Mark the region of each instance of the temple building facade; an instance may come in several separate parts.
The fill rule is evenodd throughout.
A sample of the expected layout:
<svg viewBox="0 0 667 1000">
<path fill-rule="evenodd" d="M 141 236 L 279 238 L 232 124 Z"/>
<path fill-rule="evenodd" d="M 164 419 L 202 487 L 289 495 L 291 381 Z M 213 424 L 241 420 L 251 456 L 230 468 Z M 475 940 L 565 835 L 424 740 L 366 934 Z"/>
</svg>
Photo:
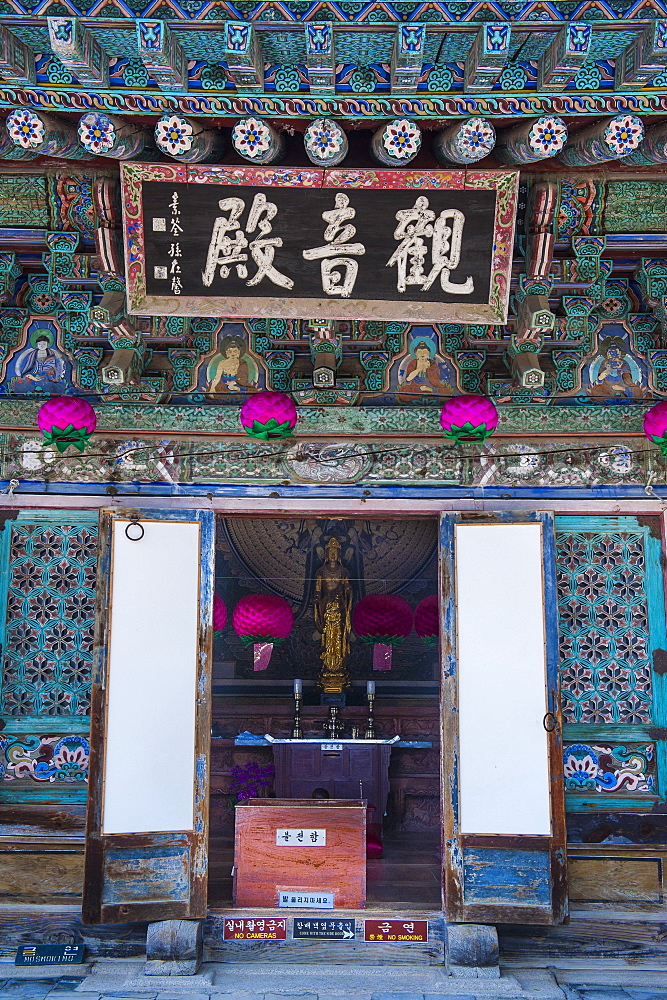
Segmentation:
<svg viewBox="0 0 667 1000">
<path fill-rule="evenodd" d="M 453 976 L 497 976 L 500 961 L 546 967 L 603 957 L 617 968 L 667 968 L 667 623 L 665 597 L 667 478 L 667 2 L 649 0 L 0 0 L 0 949 L 6 961 L 26 946 L 84 946 L 83 961 L 146 956 L 147 975 L 197 975 L 202 960 L 445 964 Z"/>
</svg>

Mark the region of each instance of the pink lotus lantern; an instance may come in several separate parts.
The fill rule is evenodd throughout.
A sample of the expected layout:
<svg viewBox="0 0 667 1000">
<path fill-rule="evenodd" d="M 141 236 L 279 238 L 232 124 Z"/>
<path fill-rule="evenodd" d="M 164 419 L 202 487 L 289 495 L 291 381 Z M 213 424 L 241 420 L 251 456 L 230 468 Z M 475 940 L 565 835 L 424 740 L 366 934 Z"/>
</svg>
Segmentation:
<svg viewBox="0 0 667 1000">
<path fill-rule="evenodd" d="M 223 600 L 216 594 L 214 594 L 213 601 L 213 630 L 214 634 L 221 634 L 225 627 L 227 620 L 227 609 Z"/>
<path fill-rule="evenodd" d="M 499 419 L 496 407 L 492 401 L 486 397 L 479 395 L 463 395 L 449 398 L 441 410 L 440 422 L 445 435 L 458 443 L 466 441 L 483 441 L 495 431 Z"/>
<path fill-rule="evenodd" d="M 244 645 L 254 644 L 254 671 L 264 671 L 269 664 L 274 645 L 288 637 L 293 627 L 293 610 L 285 598 L 275 595 L 257 593 L 248 595 L 242 598 L 234 609 L 232 620 L 233 630 L 243 639 Z"/>
<path fill-rule="evenodd" d="M 437 593 L 426 597 L 417 605 L 414 615 L 414 622 L 415 630 L 420 637 L 426 642 L 431 645 L 437 644 L 439 637 L 439 602 Z"/>
<path fill-rule="evenodd" d="M 96 429 L 96 418 L 94 410 L 88 401 L 82 398 L 67 396 L 57 396 L 46 400 L 40 408 L 38 415 L 38 427 L 42 432 L 47 444 L 54 445 L 61 454 L 65 451 L 71 443 L 82 453 L 87 442 Z"/>
<path fill-rule="evenodd" d="M 667 457 L 667 401 L 661 401 L 648 410 L 644 418 L 644 432 L 647 438 L 658 446 L 663 456 Z"/>
<path fill-rule="evenodd" d="M 362 641 L 374 644 L 373 663 L 373 670 L 390 670 L 392 665 L 392 650 L 410 634 L 413 626 L 413 612 L 406 600 L 398 596 L 377 594 L 364 597 L 354 608 L 352 622 L 355 633 Z"/>
<path fill-rule="evenodd" d="M 283 438 L 289 436 L 296 425 L 298 417 L 296 407 L 291 397 L 284 393 L 266 390 L 252 395 L 242 405 L 240 413 L 240 422 L 247 433 L 256 438 L 263 440 L 274 438 Z"/>
</svg>

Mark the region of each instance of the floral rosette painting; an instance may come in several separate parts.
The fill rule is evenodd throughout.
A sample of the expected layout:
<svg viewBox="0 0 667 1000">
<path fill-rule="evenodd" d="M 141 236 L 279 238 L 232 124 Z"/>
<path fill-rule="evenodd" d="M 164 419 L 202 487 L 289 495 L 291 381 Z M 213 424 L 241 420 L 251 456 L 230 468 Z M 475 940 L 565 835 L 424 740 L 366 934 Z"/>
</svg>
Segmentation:
<svg viewBox="0 0 667 1000">
<path fill-rule="evenodd" d="M 112 122 L 105 114 L 90 112 L 80 118 L 78 129 L 81 144 L 94 155 L 102 155 L 113 147 L 116 139 L 116 132 Z"/>
<path fill-rule="evenodd" d="M 6 120 L 7 131 L 10 137 L 15 144 L 25 149 L 37 148 L 43 143 L 45 136 L 45 127 L 38 115 L 27 109 L 17 109 L 10 113 Z"/>
<path fill-rule="evenodd" d="M 175 115 L 161 117 L 155 128 L 155 137 L 158 148 L 171 156 L 176 156 L 190 151 L 193 143 L 193 129 L 191 124 L 182 117 Z"/>
<path fill-rule="evenodd" d="M 239 154 L 251 160 L 260 158 L 270 150 L 272 137 L 270 129 L 259 120 L 253 118 L 249 118 L 240 121 L 235 125 L 232 134 L 232 140 L 234 147 Z"/>
</svg>

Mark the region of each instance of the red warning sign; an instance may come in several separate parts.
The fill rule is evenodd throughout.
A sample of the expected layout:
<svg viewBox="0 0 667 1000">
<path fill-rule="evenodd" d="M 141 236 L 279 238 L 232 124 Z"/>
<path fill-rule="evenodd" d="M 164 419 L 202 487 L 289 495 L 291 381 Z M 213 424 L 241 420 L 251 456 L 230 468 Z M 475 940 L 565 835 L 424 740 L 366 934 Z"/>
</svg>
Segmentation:
<svg viewBox="0 0 667 1000">
<path fill-rule="evenodd" d="M 231 941 L 258 940 L 286 940 L 287 926 L 287 918 L 225 918 L 223 926 L 223 939 Z"/>
<path fill-rule="evenodd" d="M 366 919 L 364 923 L 364 941 L 369 942 L 428 942 L 428 921 L 403 919 L 399 920 L 380 920 Z"/>
</svg>

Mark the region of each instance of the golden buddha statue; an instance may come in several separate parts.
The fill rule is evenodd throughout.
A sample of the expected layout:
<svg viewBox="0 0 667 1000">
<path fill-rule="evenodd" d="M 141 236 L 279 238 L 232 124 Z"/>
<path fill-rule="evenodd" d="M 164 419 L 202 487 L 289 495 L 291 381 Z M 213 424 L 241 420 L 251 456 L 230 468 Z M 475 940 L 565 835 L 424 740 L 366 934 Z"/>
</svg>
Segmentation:
<svg viewBox="0 0 667 1000">
<path fill-rule="evenodd" d="M 350 652 L 349 641 L 351 627 L 352 591 L 347 571 L 341 561 L 341 545 L 336 537 L 330 537 L 325 546 L 326 559 L 315 575 L 314 617 L 316 626 L 321 635 L 321 657 L 323 664 L 319 678 L 319 685 L 324 692 L 340 693 L 351 684 L 345 665 L 345 661 Z"/>
</svg>

